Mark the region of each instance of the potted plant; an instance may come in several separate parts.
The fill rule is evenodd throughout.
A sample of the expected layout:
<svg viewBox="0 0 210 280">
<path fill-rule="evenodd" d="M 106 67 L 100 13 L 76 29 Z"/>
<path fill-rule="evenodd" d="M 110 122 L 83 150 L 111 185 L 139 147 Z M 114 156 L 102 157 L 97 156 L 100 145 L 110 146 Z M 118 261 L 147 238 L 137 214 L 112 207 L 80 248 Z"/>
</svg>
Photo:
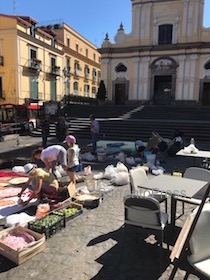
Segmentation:
<svg viewBox="0 0 210 280">
<path fill-rule="evenodd" d="M 104 103 L 106 98 L 107 98 L 106 89 L 105 85 L 103 80 L 101 80 L 99 86 L 96 97 L 97 97 L 98 103 L 100 105 Z"/>
</svg>

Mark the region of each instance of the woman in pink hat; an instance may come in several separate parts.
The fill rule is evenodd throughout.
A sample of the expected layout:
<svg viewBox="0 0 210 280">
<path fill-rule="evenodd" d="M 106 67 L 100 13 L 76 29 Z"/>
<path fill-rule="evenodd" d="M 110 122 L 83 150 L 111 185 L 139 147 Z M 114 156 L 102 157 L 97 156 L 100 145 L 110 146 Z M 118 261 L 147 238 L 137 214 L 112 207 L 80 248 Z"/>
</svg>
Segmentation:
<svg viewBox="0 0 210 280">
<path fill-rule="evenodd" d="M 71 182 L 77 183 L 76 182 L 76 178 L 75 174 L 78 168 L 79 164 L 79 159 L 80 149 L 76 143 L 76 138 L 72 135 L 68 135 L 65 140 L 65 142 L 68 146 L 67 153 L 67 172 L 69 176 Z"/>
</svg>

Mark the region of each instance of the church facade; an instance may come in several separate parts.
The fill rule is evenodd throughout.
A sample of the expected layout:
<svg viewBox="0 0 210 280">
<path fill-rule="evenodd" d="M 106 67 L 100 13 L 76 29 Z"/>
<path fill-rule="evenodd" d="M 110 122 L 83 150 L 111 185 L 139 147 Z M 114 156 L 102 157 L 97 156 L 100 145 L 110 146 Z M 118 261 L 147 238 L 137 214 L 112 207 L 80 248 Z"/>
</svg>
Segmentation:
<svg viewBox="0 0 210 280">
<path fill-rule="evenodd" d="M 102 46 L 99 50 L 101 54 L 101 78 L 104 82 L 106 86 L 108 100 L 114 104 L 143 103 L 147 102 L 156 105 L 173 105 L 182 104 L 187 105 L 191 104 L 196 105 L 210 106 L 210 28 L 203 28 L 203 22 L 204 0 L 131 0 L 132 4 L 132 26 L 130 34 L 126 34 L 122 24 L 120 26 L 114 39 L 116 43 L 111 43 L 107 33 Z"/>
</svg>

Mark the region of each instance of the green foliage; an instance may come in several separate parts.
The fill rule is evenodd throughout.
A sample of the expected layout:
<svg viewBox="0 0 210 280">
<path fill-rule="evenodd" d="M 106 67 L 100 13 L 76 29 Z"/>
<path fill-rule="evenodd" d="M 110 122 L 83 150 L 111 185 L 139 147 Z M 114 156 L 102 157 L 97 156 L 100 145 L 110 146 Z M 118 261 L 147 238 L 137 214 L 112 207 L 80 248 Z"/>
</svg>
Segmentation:
<svg viewBox="0 0 210 280">
<path fill-rule="evenodd" d="M 104 100 L 107 98 L 106 92 L 106 88 L 103 80 L 101 80 L 99 86 L 97 94 L 97 99 Z"/>
</svg>

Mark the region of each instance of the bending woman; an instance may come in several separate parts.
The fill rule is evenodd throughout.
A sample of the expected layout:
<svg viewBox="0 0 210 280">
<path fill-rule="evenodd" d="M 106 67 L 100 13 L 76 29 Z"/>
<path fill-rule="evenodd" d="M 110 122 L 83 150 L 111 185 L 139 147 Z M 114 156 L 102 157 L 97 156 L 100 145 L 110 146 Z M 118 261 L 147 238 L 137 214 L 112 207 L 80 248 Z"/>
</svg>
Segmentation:
<svg viewBox="0 0 210 280">
<path fill-rule="evenodd" d="M 53 145 L 48 147 L 44 149 L 43 148 L 39 148 L 32 153 L 32 157 L 36 159 L 40 159 L 44 162 L 45 166 L 45 167 L 49 172 L 51 168 L 53 173 L 55 170 L 56 165 L 62 165 L 62 167 L 65 171 L 67 167 L 67 154 L 66 150 L 63 146 L 59 145 Z"/>
<path fill-rule="evenodd" d="M 33 191 L 29 199 L 21 204 L 24 206 L 27 205 L 32 199 L 38 196 L 41 201 L 43 198 L 47 198 L 53 200 L 57 202 L 65 200 L 68 196 L 66 191 L 62 188 L 59 188 L 59 184 L 57 180 L 54 176 L 54 175 L 41 168 L 37 168 L 34 164 L 30 163 L 24 165 L 25 175 L 26 173 L 29 177 L 28 181 L 25 183 L 21 191 L 18 196 L 21 197 L 21 196 L 25 189 L 29 187 L 31 184 L 33 187 Z"/>
</svg>

